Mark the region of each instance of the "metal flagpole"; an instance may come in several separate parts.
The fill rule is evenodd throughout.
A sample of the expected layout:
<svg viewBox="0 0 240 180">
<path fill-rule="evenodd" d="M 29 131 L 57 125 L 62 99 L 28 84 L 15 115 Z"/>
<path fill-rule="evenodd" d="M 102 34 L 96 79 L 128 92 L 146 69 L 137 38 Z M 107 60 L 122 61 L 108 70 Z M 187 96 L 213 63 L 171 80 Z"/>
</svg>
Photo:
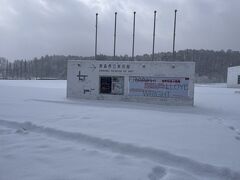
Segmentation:
<svg viewBox="0 0 240 180">
<path fill-rule="evenodd" d="M 114 55 L 113 59 L 115 60 L 115 57 L 116 53 L 115 55 L 116 49 L 116 30 L 117 16 L 117 12 L 115 12 L 115 19 L 114 32 L 114 54 L 112 55 Z"/>
<path fill-rule="evenodd" d="M 136 12 L 134 11 L 133 25 L 133 36 L 132 49 L 132 59 L 134 62 L 134 54 L 135 40 L 135 18 Z"/>
<path fill-rule="evenodd" d="M 95 61 L 97 58 L 97 37 L 98 23 L 98 13 L 96 13 L 96 24 L 95 28 L 96 26 L 95 39 Z"/>
<path fill-rule="evenodd" d="M 155 34 L 156 20 L 156 15 L 157 11 L 155 9 L 154 14 L 154 21 L 153 34 L 153 42 L 152 55 L 152 60 L 154 60 L 154 55 L 155 41 Z"/>
<path fill-rule="evenodd" d="M 174 27 L 173 40 L 173 55 L 172 53 L 173 57 L 173 60 L 175 60 L 176 53 L 175 52 L 175 44 L 176 30 L 176 19 L 177 9 L 175 9 L 174 23 Z"/>
</svg>

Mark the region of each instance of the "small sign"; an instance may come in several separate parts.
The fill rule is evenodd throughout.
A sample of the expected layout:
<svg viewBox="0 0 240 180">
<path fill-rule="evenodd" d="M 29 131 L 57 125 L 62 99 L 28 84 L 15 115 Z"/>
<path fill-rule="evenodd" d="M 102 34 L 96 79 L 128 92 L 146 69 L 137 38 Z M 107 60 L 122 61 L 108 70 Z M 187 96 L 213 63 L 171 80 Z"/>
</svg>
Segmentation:
<svg viewBox="0 0 240 180">
<path fill-rule="evenodd" d="M 187 98 L 188 96 L 188 92 L 189 78 L 182 77 L 178 78 L 164 77 L 150 77 L 134 76 L 130 76 L 129 79 L 129 96 L 140 96 L 151 97 L 172 98 Z"/>
<path fill-rule="evenodd" d="M 99 65 L 99 72 L 110 73 L 131 73 L 134 71 L 131 68 L 130 64 L 124 63 L 123 64 L 121 63 L 122 64 L 116 63 L 102 63 L 100 64 Z"/>
</svg>

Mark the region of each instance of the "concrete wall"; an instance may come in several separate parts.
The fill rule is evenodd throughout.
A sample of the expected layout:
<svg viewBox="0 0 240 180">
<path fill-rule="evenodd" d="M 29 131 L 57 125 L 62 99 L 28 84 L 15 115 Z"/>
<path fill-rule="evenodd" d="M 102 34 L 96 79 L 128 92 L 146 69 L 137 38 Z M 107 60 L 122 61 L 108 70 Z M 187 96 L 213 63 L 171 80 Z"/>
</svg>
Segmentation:
<svg viewBox="0 0 240 180">
<path fill-rule="evenodd" d="M 227 87 L 234 88 L 240 88 L 240 84 L 238 84 L 238 77 L 240 74 L 240 66 L 236 66 L 234 67 L 230 67 L 228 68 L 227 81 Z"/>
<path fill-rule="evenodd" d="M 155 103 L 160 104 L 183 105 L 193 105 L 194 99 L 194 86 L 195 64 L 194 62 L 173 62 L 151 61 L 107 61 L 85 60 L 72 60 L 68 61 L 67 80 L 67 97 L 70 98 L 98 99 L 113 100 L 132 101 L 136 102 Z M 187 91 L 187 95 L 181 98 L 181 91 L 179 97 L 160 97 L 130 96 L 129 89 L 129 77 L 154 77 L 158 80 L 163 80 L 160 78 L 173 79 L 180 79 L 184 81 L 184 78 L 187 79 L 188 84 Z M 100 82 L 99 77 L 102 76 L 124 76 L 124 95 L 118 95 L 100 94 L 99 87 Z"/>
</svg>

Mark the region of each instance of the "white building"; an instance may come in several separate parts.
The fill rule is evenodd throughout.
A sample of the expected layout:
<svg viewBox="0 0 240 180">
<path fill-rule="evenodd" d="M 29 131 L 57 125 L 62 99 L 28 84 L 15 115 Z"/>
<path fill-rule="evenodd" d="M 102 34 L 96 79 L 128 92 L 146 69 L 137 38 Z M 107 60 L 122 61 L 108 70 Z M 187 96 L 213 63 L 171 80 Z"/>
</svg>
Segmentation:
<svg viewBox="0 0 240 180">
<path fill-rule="evenodd" d="M 236 66 L 234 67 L 230 67 L 228 68 L 227 81 L 227 87 L 236 88 L 240 88 L 240 66 Z"/>
<path fill-rule="evenodd" d="M 96 99 L 109 100 L 115 100 L 139 102 L 162 104 L 181 105 L 193 105 L 194 101 L 194 86 L 195 64 L 194 62 L 173 62 L 151 61 L 111 61 L 89 60 L 73 60 L 68 61 L 67 80 L 67 97 L 70 98 Z"/>
</svg>

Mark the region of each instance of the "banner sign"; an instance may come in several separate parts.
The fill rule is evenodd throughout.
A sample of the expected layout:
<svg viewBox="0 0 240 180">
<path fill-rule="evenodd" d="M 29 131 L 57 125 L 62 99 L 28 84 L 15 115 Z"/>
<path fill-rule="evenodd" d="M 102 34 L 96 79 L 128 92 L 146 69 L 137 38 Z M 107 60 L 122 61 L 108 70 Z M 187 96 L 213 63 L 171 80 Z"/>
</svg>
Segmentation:
<svg viewBox="0 0 240 180">
<path fill-rule="evenodd" d="M 189 78 L 185 77 L 180 77 L 175 78 L 167 77 L 150 77 L 134 76 L 130 76 L 129 79 L 129 96 L 140 96 L 151 97 L 172 98 L 187 98 L 188 96 L 188 92 Z"/>
</svg>

